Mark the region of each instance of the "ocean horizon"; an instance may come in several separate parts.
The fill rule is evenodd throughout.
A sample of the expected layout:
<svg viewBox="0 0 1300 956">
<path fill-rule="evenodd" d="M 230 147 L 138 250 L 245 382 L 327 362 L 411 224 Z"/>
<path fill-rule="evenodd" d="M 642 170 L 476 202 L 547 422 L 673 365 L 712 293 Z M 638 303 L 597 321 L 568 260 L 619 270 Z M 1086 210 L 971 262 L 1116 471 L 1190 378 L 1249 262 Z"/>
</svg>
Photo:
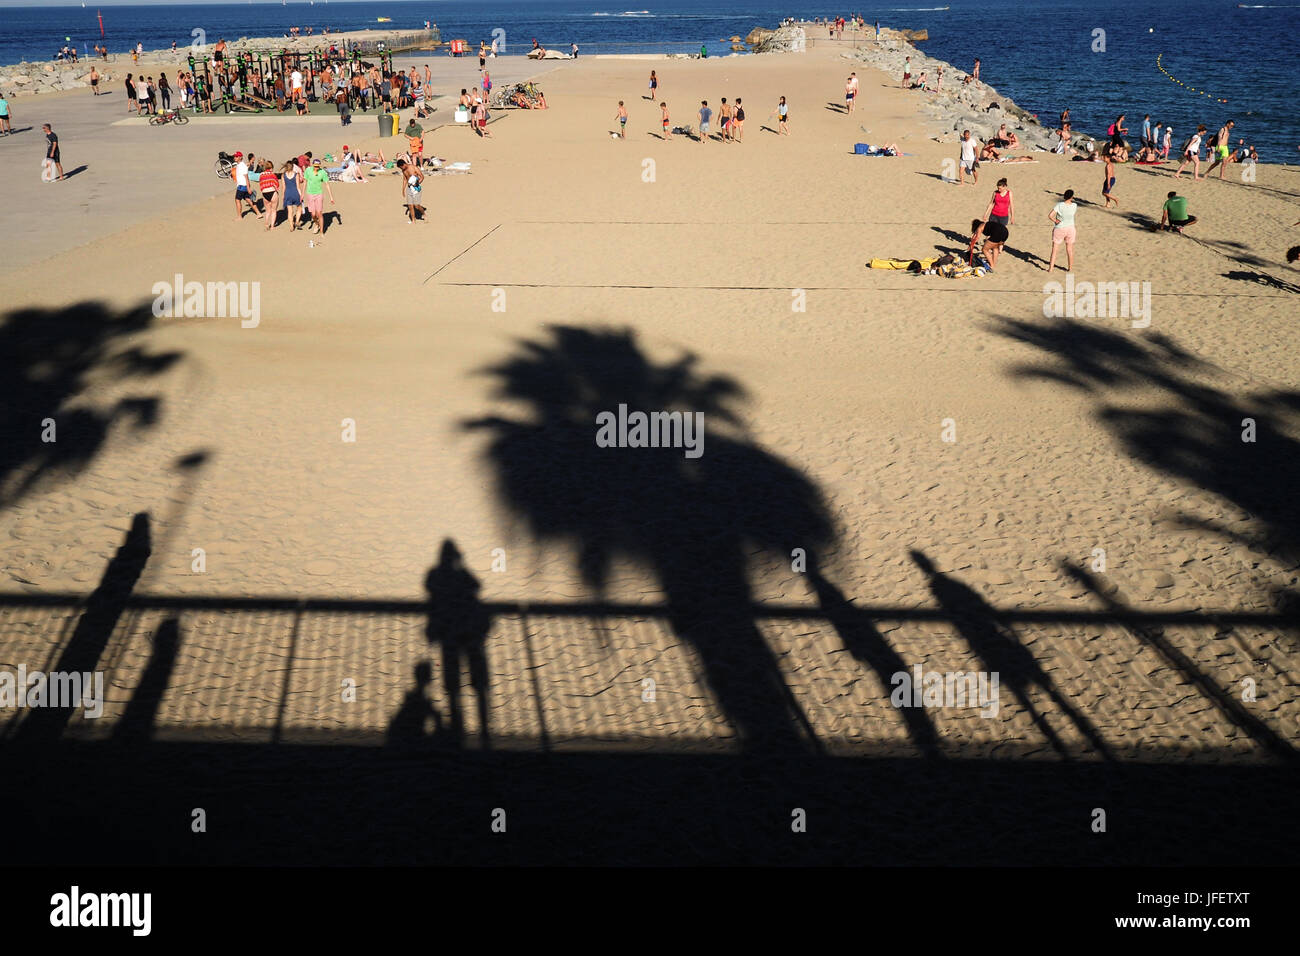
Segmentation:
<svg viewBox="0 0 1300 956">
<path fill-rule="evenodd" d="M 1130 129 L 1140 130 L 1143 114 L 1173 125 L 1179 142 L 1201 122 L 1213 129 L 1229 118 L 1236 120 L 1235 133 L 1257 147 L 1263 162 L 1300 162 L 1300 132 L 1286 82 L 1300 49 L 1300 4 L 1238 4 L 1221 0 L 1189 0 L 1175 9 L 1154 0 L 1054 0 L 1028 5 L 1010 0 L 973 0 L 951 4 L 860 4 L 846 10 L 799 3 L 786 6 L 734 2 L 646 4 L 646 0 L 617 4 L 602 0 L 515 0 L 486 4 L 464 0 L 369 2 L 251 0 L 233 3 L 73 4 L 54 6 L 0 6 L 0 64 L 50 60 L 66 41 L 84 51 L 102 39 L 112 52 L 123 53 L 140 41 L 147 50 L 189 45 L 199 30 L 208 39 L 285 35 L 291 26 L 353 30 L 368 28 L 421 29 L 426 20 L 437 23 L 444 39 L 465 38 L 473 44 L 505 35 L 504 53 L 525 53 L 534 40 L 566 51 L 576 42 L 584 54 L 709 51 L 711 57 L 731 53 L 730 36 L 744 37 L 755 27 L 774 27 L 786 16 L 812 19 L 856 11 L 887 28 L 927 29 L 931 38 L 919 47 L 964 73 L 981 57 L 982 78 L 1023 108 L 1052 124 L 1062 108 L 1070 107 L 1075 129 L 1100 134 L 1119 112 L 1127 113 Z M 1213 40 L 1206 40 L 1206 23 L 1214 25 Z"/>
</svg>

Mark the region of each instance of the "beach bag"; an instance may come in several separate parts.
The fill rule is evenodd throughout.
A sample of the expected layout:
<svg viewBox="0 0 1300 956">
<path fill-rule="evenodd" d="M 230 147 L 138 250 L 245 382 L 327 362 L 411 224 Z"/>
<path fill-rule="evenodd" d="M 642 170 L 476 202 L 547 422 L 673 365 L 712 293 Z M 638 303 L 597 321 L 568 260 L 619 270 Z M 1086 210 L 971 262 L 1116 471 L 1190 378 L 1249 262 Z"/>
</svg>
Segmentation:
<svg viewBox="0 0 1300 956">
<path fill-rule="evenodd" d="M 56 170 L 54 160 L 47 158 L 42 160 L 41 173 L 41 180 L 44 182 L 53 182 L 56 178 Z"/>
<path fill-rule="evenodd" d="M 861 143 L 856 143 L 854 147 L 854 153 L 858 155 L 865 155 L 870 153 L 870 148 L 869 144 Z"/>
</svg>

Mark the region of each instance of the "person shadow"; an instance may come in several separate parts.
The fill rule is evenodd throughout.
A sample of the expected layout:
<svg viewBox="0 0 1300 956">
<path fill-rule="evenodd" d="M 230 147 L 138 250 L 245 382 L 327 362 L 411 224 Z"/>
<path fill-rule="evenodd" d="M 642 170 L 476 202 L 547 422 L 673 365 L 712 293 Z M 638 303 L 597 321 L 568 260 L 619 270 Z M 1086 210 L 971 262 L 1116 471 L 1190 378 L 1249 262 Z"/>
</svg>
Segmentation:
<svg viewBox="0 0 1300 956">
<path fill-rule="evenodd" d="M 1111 752 L 1094 727 L 1062 694 L 1031 652 L 1023 645 L 1015 631 L 998 620 L 998 612 L 969 586 L 937 570 L 928 557 L 916 549 L 908 554 L 927 577 L 932 596 L 950 616 L 952 623 L 989 672 L 998 674 L 1000 683 L 1006 685 L 1054 749 L 1065 759 L 1072 757 L 1069 750 L 1030 698 L 1030 690 L 1040 687 L 1104 758 L 1113 759 Z"/>
<path fill-rule="evenodd" d="M 894 674 L 909 673 L 908 665 L 880 632 L 868 614 L 857 607 L 834 585 L 826 579 L 810 558 L 807 576 L 827 621 L 837 632 L 852 657 L 873 670 L 888 694 L 893 685 Z M 928 758 L 940 757 L 939 739 L 933 724 L 922 708 L 904 707 L 899 709 L 913 744 Z"/>
<path fill-rule="evenodd" d="M 425 580 L 428 603 L 427 639 L 431 645 L 441 645 L 444 687 L 449 707 L 449 719 L 446 735 L 453 746 L 463 747 L 465 738 L 462 693 L 464 669 L 468 669 L 470 686 L 475 692 L 479 722 L 480 743 L 483 749 L 490 749 L 488 666 L 485 645 L 492 622 L 491 614 L 478 598 L 481 583 L 465 566 L 462 554 L 451 539 L 444 539 L 437 564 L 428 573 Z M 421 675 L 417 670 L 417 684 Z"/>
<path fill-rule="evenodd" d="M 401 749 L 411 749 L 433 744 L 444 736 L 444 725 L 440 713 L 430 700 L 428 694 L 433 682 L 433 668 L 429 661 L 421 661 L 414 667 L 414 686 L 404 696 L 402 705 L 390 721 L 386 736 L 386 745 Z"/>
</svg>

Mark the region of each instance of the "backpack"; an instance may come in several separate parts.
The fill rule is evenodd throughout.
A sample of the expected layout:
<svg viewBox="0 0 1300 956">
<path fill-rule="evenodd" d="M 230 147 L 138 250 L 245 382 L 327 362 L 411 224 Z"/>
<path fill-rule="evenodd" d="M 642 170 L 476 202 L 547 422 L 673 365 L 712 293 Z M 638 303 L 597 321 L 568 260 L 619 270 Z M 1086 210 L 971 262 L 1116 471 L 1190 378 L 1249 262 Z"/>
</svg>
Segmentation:
<svg viewBox="0 0 1300 956">
<path fill-rule="evenodd" d="M 1115 125 L 1113 122 L 1108 128 L 1107 133 L 1108 135 L 1113 136 L 1115 135 Z"/>
</svg>

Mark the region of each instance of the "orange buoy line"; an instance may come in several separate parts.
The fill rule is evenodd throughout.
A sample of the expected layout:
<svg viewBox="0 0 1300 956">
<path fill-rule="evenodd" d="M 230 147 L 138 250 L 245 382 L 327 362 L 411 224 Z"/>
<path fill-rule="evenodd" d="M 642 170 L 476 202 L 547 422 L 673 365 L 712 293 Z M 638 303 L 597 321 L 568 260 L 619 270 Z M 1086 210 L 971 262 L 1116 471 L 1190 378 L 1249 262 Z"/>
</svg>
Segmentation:
<svg viewBox="0 0 1300 956">
<path fill-rule="evenodd" d="M 1215 99 L 1221 103 L 1228 103 L 1227 99 L 1214 97 L 1209 92 L 1192 87 L 1170 74 L 1163 66 L 1161 62 L 1164 53 L 1157 55 L 1157 68 L 1169 78 L 1170 80 L 1194 93 Z"/>
</svg>

